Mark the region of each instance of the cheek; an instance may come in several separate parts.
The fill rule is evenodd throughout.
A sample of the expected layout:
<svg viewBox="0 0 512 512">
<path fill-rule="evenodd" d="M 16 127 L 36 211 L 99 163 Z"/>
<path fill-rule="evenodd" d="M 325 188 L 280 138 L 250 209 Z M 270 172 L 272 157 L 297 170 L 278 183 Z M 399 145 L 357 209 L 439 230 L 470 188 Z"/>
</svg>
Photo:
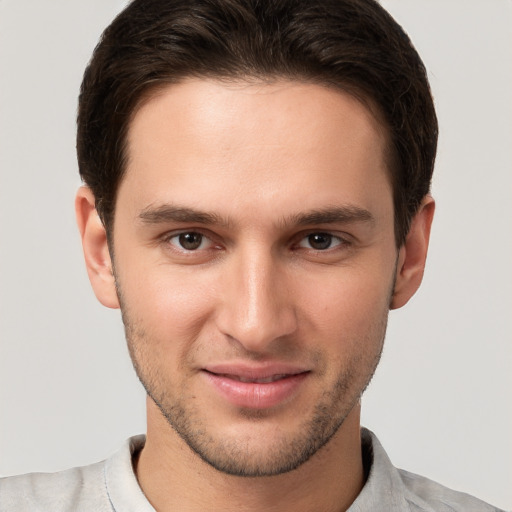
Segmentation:
<svg viewBox="0 0 512 512">
<path fill-rule="evenodd" d="M 138 324 L 154 343 L 163 342 L 172 342 L 176 346 L 196 337 L 211 314 L 215 301 L 215 285 L 203 276 L 199 280 L 199 273 L 185 272 L 177 272 L 164 265 L 160 265 L 153 269 L 143 272 L 134 272 L 135 277 L 119 276 L 124 305 L 129 313 L 130 319 Z"/>
<path fill-rule="evenodd" d="M 376 272 L 339 269 L 331 275 L 305 281 L 304 289 L 309 290 L 307 294 L 302 293 L 303 299 L 301 307 L 304 316 L 316 332 L 322 333 L 324 340 L 332 340 L 338 345 L 341 340 L 345 346 L 351 343 L 366 340 L 370 343 L 374 337 L 376 342 L 380 342 L 378 334 L 382 329 L 382 325 L 386 320 L 389 308 L 392 278 L 389 272 Z"/>
</svg>

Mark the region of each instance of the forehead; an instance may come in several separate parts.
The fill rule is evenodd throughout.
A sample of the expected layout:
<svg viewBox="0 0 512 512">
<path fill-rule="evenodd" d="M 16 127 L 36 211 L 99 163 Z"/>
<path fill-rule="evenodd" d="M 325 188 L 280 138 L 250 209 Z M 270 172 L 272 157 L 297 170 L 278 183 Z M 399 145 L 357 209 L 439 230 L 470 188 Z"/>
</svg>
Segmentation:
<svg viewBox="0 0 512 512">
<path fill-rule="evenodd" d="M 274 137 L 274 132 L 260 130 L 262 124 L 274 127 L 286 127 L 282 135 L 305 133 L 307 129 L 311 132 L 322 125 L 330 124 L 335 130 L 341 127 L 332 125 L 340 115 L 345 119 L 356 121 L 354 129 L 378 132 L 386 144 L 389 131 L 379 109 L 372 100 L 361 94 L 351 94 L 338 88 L 310 82 L 287 80 L 262 81 L 258 79 L 234 80 L 187 78 L 178 83 L 170 85 L 163 84 L 151 89 L 144 95 L 134 111 L 129 128 L 129 141 L 133 141 L 138 131 L 157 121 L 155 113 L 163 108 L 174 114 L 172 119 L 168 118 L 181 131 L 176 131 L 175 136 L 201 135 L 208 135 L 208 127 L 218 129 L 222 122 L 228 130 L 236 122 L 239 128 L 246 128 L 238 133 L 261 139 Z M 300 117 L 303 122 L 291 124 Z M 228 142 L 225 132 L 222 139 Z M 237 133 L 228 133 L 232 138 Z"/>
<path fill-rule="evenodd" d="M 211 209 L 247 208 L 250 202 L 264 210 L 279 201 L 280 207 L 288 206 L 291 215 L 301 201 L 313 209 L 337 202 L 347 203 L 366 202 L 365 208 L 380 195 L 391 197 L 386 160 L 387 132 L 367 106 L 348 94 L 316 84 L 284 81 L 270 83 L 254 82 L 224 82 L 208 80 L 191 79 L 160 89 L 143 103 L 134 115 L 128 134 L 128 165 L 118 195 L 131 194 L 131 200 L 142 208 L 161 203 L 185 201 L 188 206 Z"/>
</svg>

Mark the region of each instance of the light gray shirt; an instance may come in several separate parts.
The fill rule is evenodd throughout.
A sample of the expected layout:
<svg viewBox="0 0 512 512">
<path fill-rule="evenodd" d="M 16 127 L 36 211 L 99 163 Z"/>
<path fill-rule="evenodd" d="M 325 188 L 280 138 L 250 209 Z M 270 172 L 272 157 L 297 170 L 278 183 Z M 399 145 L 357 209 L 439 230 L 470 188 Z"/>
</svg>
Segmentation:
<svg viewBox="0 0 512 512">
<path fill-rule="evenodd" d="M 75 468 L 56 473 L 36 473 L 0 479 L 0 512 L 156 512 L 139 487 L 132 465 L 132 458 L 144 445 L 145 437 L 141 435 L 130 438 L 119 451 L 107 460 L 83 467 Z M 357 498 L 351 506 L 348 512 L 434 512 L 500 512 L 499 510 L 469 495 L 451 490 L 426 478 L 395 468 L 375 435 L 368 430 L 362 429 L 362 440 L 363 456 L 367 465 L 368 477 L 365 485 Z"/>
</svg>

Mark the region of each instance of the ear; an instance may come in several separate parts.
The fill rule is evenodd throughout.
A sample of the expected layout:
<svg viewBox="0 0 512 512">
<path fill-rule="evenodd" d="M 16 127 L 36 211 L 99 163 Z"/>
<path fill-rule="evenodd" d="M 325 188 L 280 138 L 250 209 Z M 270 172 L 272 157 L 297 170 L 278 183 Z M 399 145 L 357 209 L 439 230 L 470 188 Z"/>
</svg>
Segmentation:
<svg viewBox="0 0 512 512">
<path fill-rule="evenodd" d="M 108 246 L 106 231 L 95 208 L 95 198 L 89 187 L 80 187 L 77 193 L 75 203 L 75 209 L 78 226 L 80 232 L 88 276 L 97 299 L 105 306 L 111 308 L 120 308 L 114 279 L 112 263 Z"/>
<path fill-rule="evenodd" d="M 390 309 L 397 309 L 405 305 L 418 289 L 422 281 L 425 265 L 430 235 L 430 231 L 435 209 L 435 204 L 434 199 L 430 196 L 426 196 L 423 200 L 418 211 L 412 220 L 409 232 L 403 245 L 399 251 L 394 292 L 391 300 Z"/>
</svg>

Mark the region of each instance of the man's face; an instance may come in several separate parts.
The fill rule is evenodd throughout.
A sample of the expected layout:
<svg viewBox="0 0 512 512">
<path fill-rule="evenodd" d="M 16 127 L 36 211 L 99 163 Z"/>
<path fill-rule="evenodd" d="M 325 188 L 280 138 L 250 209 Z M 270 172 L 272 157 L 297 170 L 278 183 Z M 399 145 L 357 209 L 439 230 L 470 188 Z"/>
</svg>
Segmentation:
<svg viewBox="0 0 512 512">
<path fill-rule="evenodd" d="M 227 473 L 251 475 L 277 474 L 299 466 L 327 442 L 354 409 L 379 360 L 394 281 L 397 253 L 394 237 L 392 192 L 385 162 L 385 133 L 365 106 L 346 94 L 316 85 L 282 81 L 272 84 L 223 83 L 203 80 L 189 80 L 160 91 L 138 110 L 129 129 L 127 172 L 119 188 L 113 233 L 115 273 L 129 347 L 139 378 L 171 426 L 204 460 Z"/>
</svg>

